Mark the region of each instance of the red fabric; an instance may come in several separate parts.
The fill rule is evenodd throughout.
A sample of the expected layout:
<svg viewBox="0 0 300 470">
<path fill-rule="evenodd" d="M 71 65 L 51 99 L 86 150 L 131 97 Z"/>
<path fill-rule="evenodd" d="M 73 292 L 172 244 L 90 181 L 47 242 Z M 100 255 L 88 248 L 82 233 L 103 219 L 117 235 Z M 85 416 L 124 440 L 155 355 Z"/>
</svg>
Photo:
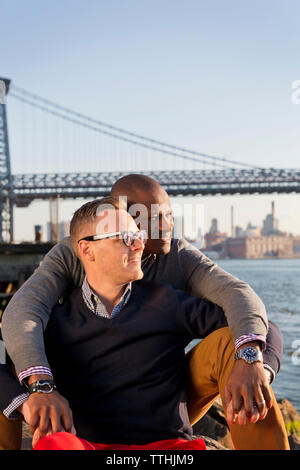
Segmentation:
<svg viewBox="0 0 300 470">
<path fill-rule="evenodd" d="M 64 432 L 59 432 L 40 439 L 34 448 L 34 450 L 207 450 L 204 441 L 200 439 L 189 441 L 181 439 L 171 439 L 158 441 L 144 445 L 133 445 L 111 444 L 102 444 L 92 443 L 78 437 L 70 433 Z"/>
</svg>

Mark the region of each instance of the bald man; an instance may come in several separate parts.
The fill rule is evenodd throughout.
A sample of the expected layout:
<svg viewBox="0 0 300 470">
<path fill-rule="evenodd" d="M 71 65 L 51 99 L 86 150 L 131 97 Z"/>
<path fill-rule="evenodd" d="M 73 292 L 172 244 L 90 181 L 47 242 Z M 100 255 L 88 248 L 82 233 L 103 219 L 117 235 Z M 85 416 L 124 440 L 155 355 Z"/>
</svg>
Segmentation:
<svg viewBox="0 0 300 470">
<path fill-rule="evenodd" d="M 235 345 L 235 349 L 239 352 L 249 346 L 258 352 L 265 349 L 268 329 L 268 321 L 264 305 L 248 284 L 224 271 L 183 239 L 172 239 L 173 221 L 171 204 L 166 191 L 153 179 L 143 175 L 128 175 L 115 183 L 111 191 L 111 196 L 127 198 L 128 209 L 140 229 L 148 228 L 148 238 L 143 255 L 142 269 L 146 280 L 170 282 L 175 288 L 184 290 L 195 296 L 207 299 L 223 308 Z M 3 317 L 2 330 L 8 353 L 14 363 L 20 382 L 52 377 L 51 370 L 44 350 L 43 339 L 43 332 L 48 322 L 51 310 L 61 296 L 82 285 L 84 277 L 83 267 L 72 249 L 69 237 L 55 246 L 45 257 L 43 263 L 15 295 L 10 302 Z M 257 403 L 261 419 L 265 418 L 272 403 L 268 394 L 268 381 L 273 379 L 279 368 L 282 347 L 280 335 L 275 326 L 270 323 L 269 333 L 272 327 L 271 345 L 264 356 L 264 364 L 255 361 L 250 365 L 243 360 L 235 361 L 230 375 L 226 382 L 225 397 L 227 404 L 232 403 L 232 409 L 227 417 L 232 423 L 243 406 L 249 421 L 256 415 L 255 403 Z M 191 421 L 195 422 L 202 416 L 193 414 L 193 397 L 190 404 Z M 200 367 L 201 359 L 192 354 L 194 367 Z M 205 405 L 207 410 L 213 400 Z"/>
</svg>

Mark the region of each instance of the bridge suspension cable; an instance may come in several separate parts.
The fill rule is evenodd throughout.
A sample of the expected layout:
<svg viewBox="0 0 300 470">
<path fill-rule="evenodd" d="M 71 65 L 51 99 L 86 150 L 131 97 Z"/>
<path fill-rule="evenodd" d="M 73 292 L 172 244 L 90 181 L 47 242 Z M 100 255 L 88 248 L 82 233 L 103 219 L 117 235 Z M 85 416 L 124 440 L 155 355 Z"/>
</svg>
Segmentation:
<svg viewBox="0 0 300 470">
<path fill-rule="evenodd" d="M 137 134 L 93 118 L 87 116 L 60 105 L 53 102 L 14 85 L 11 85 L 10 96 L 16 99 L 55 116 L 83 127 L 106 135 L 119 140 L 138 146 L 175 157 L 200 163 L 209 163 L 220 168 L 228 168 L 234 165 L 247 168 L 260 168 L 254 165 L 239 162 L 222 157 L 218 157 L 181 147 Z"/>
</svg>

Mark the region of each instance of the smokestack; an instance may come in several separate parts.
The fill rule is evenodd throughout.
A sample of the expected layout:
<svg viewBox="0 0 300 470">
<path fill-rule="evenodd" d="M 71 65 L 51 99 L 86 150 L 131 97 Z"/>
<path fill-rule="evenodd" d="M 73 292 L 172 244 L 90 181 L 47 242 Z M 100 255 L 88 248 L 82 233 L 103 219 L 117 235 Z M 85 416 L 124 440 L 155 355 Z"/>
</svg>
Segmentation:
<svg viewBox="0 0 300 470">
<path fill-rule="evenodd" d="M 271 208 L 273 220 L 274 220 L 275 214 L 274 205 L 274 201 L 272 201 Z"/>
<path fill-rule="evenodd" d="M 35 236 L 35 242 L 37 243 L 41 243 L 42 241 L 42 226 L 40 225 L 36 225 L 34 226 Z"/>
<path fill-rule="evenodd" d="M 234 238 L 234 209 L 232 205 L 231 208 L 231 237 Z"/>
</svg>

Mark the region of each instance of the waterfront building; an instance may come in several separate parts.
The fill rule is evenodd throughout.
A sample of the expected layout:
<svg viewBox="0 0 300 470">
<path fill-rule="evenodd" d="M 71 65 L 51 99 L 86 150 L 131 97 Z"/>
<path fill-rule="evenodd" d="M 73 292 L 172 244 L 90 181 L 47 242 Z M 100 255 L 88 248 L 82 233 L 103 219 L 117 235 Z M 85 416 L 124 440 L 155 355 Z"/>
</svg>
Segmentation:
<svg viewBox="0 0 300 470">
<path fill-rule="evenodd" d="M 293 237 L 289 236 L 278 236 L 272 235 L 270 236 L 234 238 L 228 238 L 225 244 L 227 256 L 231 258 L 254 259 L 262 259 L 271 257 L 286 258 L 292 258 L 294 254 L 293 251 Z"/>
<path fill-rule="evenodd" d="M 274 201 L 272 201 L 271 208 L 271 214 L 267 215 L 263 222 L 262 235 L 268 236 L 269 235 L 277 235 L 279 234 L 278 225 L 278 221 L 275 217 L 275 210 Z"/>
<path fill-rule="evenodd" d="M 218 231 L 218 222 L 216 218 L 213 218 L 211 222 L 211 226 L 209 232 L 205 234 L 205 249 L 208 250 L 213 250 L 214 245 L 219 245 L 224 242 L 228 238 L 227 233 L 223 233 Z"/>
</svg>

